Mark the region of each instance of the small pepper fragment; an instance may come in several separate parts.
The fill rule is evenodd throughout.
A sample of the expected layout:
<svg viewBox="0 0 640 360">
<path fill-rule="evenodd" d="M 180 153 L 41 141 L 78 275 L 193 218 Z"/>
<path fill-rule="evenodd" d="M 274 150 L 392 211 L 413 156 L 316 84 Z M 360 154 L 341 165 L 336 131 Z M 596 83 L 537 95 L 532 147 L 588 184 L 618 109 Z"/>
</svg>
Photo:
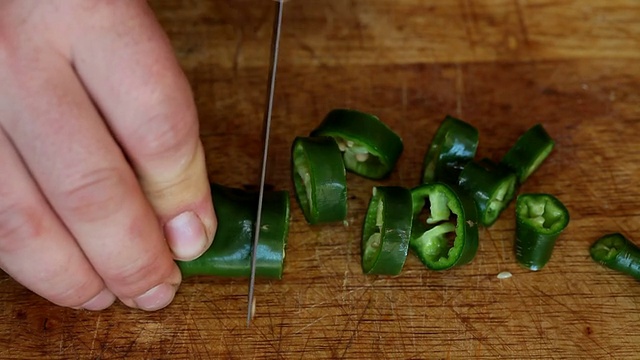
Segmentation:
<svg viewBox="0 0 640 360">
<path fill-rule="evenodd" d="M 402 139 L 376 116 L 366 113 L 349 109 L 336 109 L 329 112 L 319 126 L 311 132 L 311 136 L 330 136 L 334 138 L 343 154 L 346 169 L 356 174 L 373 179 L 380 179 L 386 177 L 393 169 L 403 150 Z"/>
<path fill-rule="evenodd" d="M 412 198 L 410 190 L 402 187 L 394 186 L 373 187 L 373 194 L 370 200 L 363 227 L 362 246 L 362 266 L 364 274 L 399 275 L 404 265 L 408 252 L 413 214 L 412 209 Z"/>
<path fill-rule="evenodd" d="M 463 167 L 474 158 L 477 150 L 479 139 L 479 134 L 477 129 L 471 125 L 459 119 L 447 115 L 440 125 L 433 138 L 424 159 L 423 176 L 422 183 L 428 183 L 436 181 L 440 181 L 453 184 L 457 183 L 458 177 Z"/>
<path fill-rule="evenodd" d="M 292 147 L 292 177 L 295 189 L 296 198 L 308 223 L 313 224 L 345 220 L 347 211 L 347 198 L 346 175 L 341 153 L 335 140 L 331 137 L 320 136 L 316 137 L 297 137 L 294 141 Z"/>
<path fill-rule="evenodd" d="M 640 248 L 623 235 L 619 233 L 612 233 L 602 237 L 593 243 L 590 249 L 590 254 L 593 260 L 606 267 L 634 277 L 636 279 L 640 279 Z"/>
<path fill-rule="evenodd" d="M 176 261 L 184 278 L 200 275 L 208 275 L 230 277 L 249 277 L 251 265 L 251 250 L 254 236 L 256 216 L 258 201 L 258 193 L 224 186 L 212 183 L 211 188 L 212 197 L 214 201 L 214 208 L 220 219 L 212 245 L 199 258 L 189 261 Z M 256 253 L 256 276 L 263 278 L 281 279 L 283 272 L 286 246 L 289 229 L 290 212 L 289 195 L 288 191 L 271 191 L 265 192 L 263 205 L 262 220 L 259 243 Z"/>
<path fill-rule="evenodd" d="M 460 174 L 459 184 L 475 201 L 477 208 L 480 224 L 486 227 L 493 225 L 503 211 L 514 197 L 517 183 L 516 175 L 511 171 L 505 167 L 497 164 L 488 159 L 484 159 L 478 162 L 474 161 L 467 164 Z"/>
<path fill-rule="evenodd" d="M 541 270 L 549 260 L 557 239 L 567 226 L 570 219 L 569 212 L 561 201 L 549 194 L 521 194 L 516 201 L 516 229 L 515 250 L 516 260 L 523 266 L 534 271 Z"/>
<path fill-rule="evenodd" d="M 554 147 L 555 143 L 541 124 L 536 124 L 527 131 L 520 137 L 509 151 L 504 156 L 501 163 L 512 169 L 517 174 L 520 185 L 534 172 L 539 168 L 542 163 L 549 155 Z"/>
<path fill-rule="evenodd" d="M 444 183 L 430 183 L 416 187 L 411 191 L 413 202 L 413 221 L 410 247 L 426 267 L 433 270 L 443 270 L 468 263 L 475 257 L 478 247 L 478 232 L 476 207 L 472 200 L 462 191 Z M 427 215 L 426 220 L 421 219 L 423 213 Z"/>
</svg>

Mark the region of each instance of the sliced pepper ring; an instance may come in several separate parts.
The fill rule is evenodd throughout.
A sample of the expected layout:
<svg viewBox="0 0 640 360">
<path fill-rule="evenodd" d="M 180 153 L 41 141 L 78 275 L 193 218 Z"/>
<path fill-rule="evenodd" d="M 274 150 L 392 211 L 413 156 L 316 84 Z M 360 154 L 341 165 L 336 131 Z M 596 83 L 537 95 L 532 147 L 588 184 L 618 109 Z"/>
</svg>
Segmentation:
<svg viewBox="0 0 640 360">
<path fill-rule="evenodd" d="M 176 261 L 179 268 L 184 278 L 200 275 L 208 275 L 228 277 L 250 277 L 251 251 L 254 236 L 258 194 L 239 189 L 227 187 L 212 183 L 211 190 L 215 210 L 220 219 L 212 245 L 199 258 L 189 261 Z M 256 254 L 256 276 L 263 278 L 282 279 L 286 247 L 289 229 L 290 212 L 289 193 L 285 191 L 265 191 L 259 244 Z"/>
<path fill-rule="evenodd" d="M 385 177 L 392 171 L 403 150 L 402 139 L 376 116 L 355 110 L 345 109 L 335 109 L 328 113 L 321 124 L 311 132 L 311 136 L 330 136 L 336 139 L 344 158 L 344 164 L 347 170 L 367 178 L 378 179 Z"/>
<path fill-rule="evenodd" d="M 529 176 L 539 168 L 542 163 L 549 155 L 554 147 L 555 143 L 541 124 L 536 124 L 527 131 L 520 137 L 509 151 L 504 156 L 501 163 L 512 169 L 517 174 L 519 183 L 523 183 Z"/>
<path fill-rule="evenodd" d="M 480 224 L 486 227 L 492 226 L 514 197 L 517 185 L 517 177 L 511 170 L 501 165 L 496 164 L 488 159 L 484 159 L 478 162 L 474 161 L 467 164 L 460 174 L 459 183 L 462 188 L 473 198 L 476 203 Z"/>
<path fill-rule="evenodd" d="M 365 218 L 363 227 L 362 246 L 362 266 L 364 274 L 398 275 L 401 271 L 407 258 L 409 246 L 413 213 L 412 212 L 412 199 L 410 190 L 402 187 L 394 186 L 374 187 Z"/>
<path fill-rule="evenodd" d="M 593 243 L 590 249 L 590 254 L 593 260 L 606 267 L 631 276 L 640 280 L 640 248 L 620 233 L 613 233 L 603 236 Z"/>
<path fill-rule="evenodd" d="M 476 207 L 472 200 L 461 190 L 443 183 L 431 183 L 419 186 L 411 190 L 413 206 L 413 221 L 410 248 L 418 257 L 425 266 L 433 270 L 443 270 L 468 263 L 475 257 L 478 247 L 478 231 Z M 420 219 L 423 213 L 427 214 L 426 220 Z"/>
<path fill-rule="evenodd" d="M 450 116 L 446 116 L 435 133 L 424 159 L 422 183 L 429 183 L 437 181 L 442 181 L 448 183 L 457 183 L 460 172 L 465 165 L 474 158 L 477 150 L 479 139 L 479 134 L 477 129 L 471 125 L 463 121 Z"/>
<path fill-rule="evenodd" d="M 330 137 L 318 136 L 320 137 L 297 137 L 294 141 L 292 147 L 292 179 L 294 184 L 296 198 L 308 223 L 313 224 L 345 220 L 347 211 L 347 198 L 346 175 L 341 153 L 335 140 Z"/>
<path fill-rule="evenodd" d="M 568 210 L 560 200 L 549 194 L 521 194 L 516 201 L 516 229 L 515 250 L 516 260 L 523 266 L 534 271 L 541 270 L 549 260 L 558 237 L 568 225 L 570 219 Z"/>
</svg>

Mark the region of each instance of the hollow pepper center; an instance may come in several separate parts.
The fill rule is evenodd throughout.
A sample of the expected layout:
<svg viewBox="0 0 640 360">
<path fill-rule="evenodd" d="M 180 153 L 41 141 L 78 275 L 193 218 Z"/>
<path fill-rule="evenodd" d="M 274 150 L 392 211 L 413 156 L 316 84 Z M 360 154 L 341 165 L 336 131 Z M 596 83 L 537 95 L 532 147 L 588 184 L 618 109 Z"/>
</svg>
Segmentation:
<svg viewBox="0 0 640 360">
<path fill-rule="evenodd" d="M 546 230 L 549 230 L 560 224 L 563 218 L 564 214 L 563 210 L 558 207 L 551 201 L 547 199 L 527 199 L 525 203 L 526 208 L 526 212 L 524 215 L 529 221 Z"/>
<path fill-rule="evenodd" d="M 415 230 L 422 232 L 414 240 L 423 255 L 435 262 L 442 258 L 448 258 L 450 250 L 454 247 L 454 243 L 456 236 L 456 232 L 457 216 L 451 210 L 449 203 L 449 199 L 445 193 L 435 191 L 428 196 L 425 200 L 425 204 L 418 218 L 419 222 Z"/>
<path fill-rule="evenodd" d="M 381 234 L 383 225 L 383 215 L 384 207 L 382 199 L 378 199 L 376 207 L 376 219 L 374 231 L 372 235 L 366 240 L 364 250 L 364 258 L 367 263 L 374 261 L 377 257 L 380 250 L 382 238 Z"/>
</svg>

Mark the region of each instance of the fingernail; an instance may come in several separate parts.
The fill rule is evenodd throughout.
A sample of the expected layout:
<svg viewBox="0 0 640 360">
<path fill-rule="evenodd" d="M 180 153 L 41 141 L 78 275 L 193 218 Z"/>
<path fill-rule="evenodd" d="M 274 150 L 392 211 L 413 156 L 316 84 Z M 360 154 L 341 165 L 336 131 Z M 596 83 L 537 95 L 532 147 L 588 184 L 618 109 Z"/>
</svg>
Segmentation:
<svg viewBox="0 0 640 360">
<path fill-rule="evenodd" d="M 90 300 L 81 306 L 81 308 L 92 311 L 98 311 L 103 310 L 107 308 L 113 304 L 116 298 L 114 294 L 107 289 L 103 289 L 100 293 Z"/>
<path fill-rule="evenodd" d="M 188 211 L 177 216 L 165 224 L 165 235 L 176 260 L 192 260 L 203 254 L 206 248 L 208 241 L 204 226 L 199 217 L 194 212 Z"/>
<path fill-rule="evenodd" d="M 175 296 L 176 288 L 170 284 L 164 283 L 155 287 L 148 291 L 144 294 L 134 299 L 136 306 L 140 309 L 148 311 L 153 311 L 161 309 L 169 305 Z"/>
</svg>

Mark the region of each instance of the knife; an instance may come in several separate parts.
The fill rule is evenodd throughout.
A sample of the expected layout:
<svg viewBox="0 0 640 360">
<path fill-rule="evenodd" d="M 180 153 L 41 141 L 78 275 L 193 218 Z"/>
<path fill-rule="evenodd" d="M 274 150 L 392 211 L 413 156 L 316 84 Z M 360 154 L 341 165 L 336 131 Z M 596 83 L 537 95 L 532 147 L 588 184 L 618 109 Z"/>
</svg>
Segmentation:
<svg viewBox="0 0 640 360">
<path fill-rule="evenodd" d="M 276 73 L 277 69 L 279 44 L 283 14 L 283 0 L 276 0 L 276 9 L 275 13 L 272 37 L 271 52 L 266 107 L 264 116 L 263 131 L 263 151 L 259 190 L 258 202 L 253 242 L 251 253 L 251 268 L 248 295 L 247 328 L 249 327 L 255 311 L 255 299 L 254 292 L 256 272 L 256 258 L 261 226 L 261 220 L 267 164 L 271 121 L 274 98 Z"/>
</svg>

